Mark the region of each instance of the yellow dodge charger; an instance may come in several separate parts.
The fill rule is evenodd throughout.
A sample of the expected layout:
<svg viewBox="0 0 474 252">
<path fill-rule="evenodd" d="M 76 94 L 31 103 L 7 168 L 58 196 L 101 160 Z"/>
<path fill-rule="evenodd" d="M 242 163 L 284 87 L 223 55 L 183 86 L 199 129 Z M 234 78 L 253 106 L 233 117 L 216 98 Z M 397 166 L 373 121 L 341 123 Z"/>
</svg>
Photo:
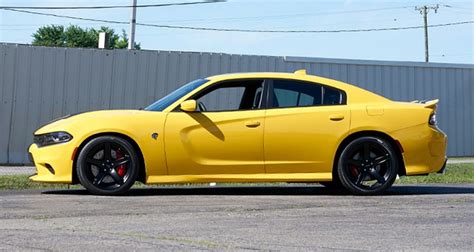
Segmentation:
<svg viewBox="0 0 474 252">
<path fill-rule="evenodd" d="M 398 175 L 421 175 L 436 172 L 443 172 L 446 162 L 447 136 L 437 127 L 435 111 L 438 100 L 422 102 L 396 102 L 355 86 L 338 81 L 306 74 L 305 69 L 292 73 L 243 73 L 219 75 L 193 81 L 176 90 L 142 110 L 120 110 L 98 111 L 66 116 L 38 129 L 34 134 L 34 143 L 28 148 L 38 173 L 31 177 L 32 181 L 73 184 L 80 183 L 93 194 L 112 195 L 124 194 L 137 180 L 147 184 L 166 183 L 238 182 L 318 182 L 329 187 L 342 187 L 354 194 L 365 195 L 380 194 L 392 185 Z"/>
</svg>

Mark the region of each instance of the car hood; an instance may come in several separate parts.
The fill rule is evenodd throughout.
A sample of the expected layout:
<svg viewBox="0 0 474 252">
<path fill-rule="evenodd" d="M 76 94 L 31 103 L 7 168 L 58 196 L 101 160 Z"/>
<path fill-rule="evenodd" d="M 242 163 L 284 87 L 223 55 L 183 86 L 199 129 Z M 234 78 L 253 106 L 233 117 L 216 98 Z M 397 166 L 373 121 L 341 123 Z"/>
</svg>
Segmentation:
<svg viewBox="0 0 474 252">
<path fill-rule="evenodd" d="M 141 115 L 151 113 L 161 113 L 161 112 L 138 110 L 102 110 L 100 111 L 84 112 L 82 113 L 72 114 L 61 117 L 51 121 L 34 132 L 35 135 L 42 134 L 50 132 L 59 131 L 67 131 L 69 127 L 75 126 L 79 124 L 84 124 L 84 122 L 99 120 L 105 120 L 115 118 L 126 118 L 127 120 L 131 120 L 131 118 Z M 85 124 L 84 127 L 88 127 Z"/>
</svg>

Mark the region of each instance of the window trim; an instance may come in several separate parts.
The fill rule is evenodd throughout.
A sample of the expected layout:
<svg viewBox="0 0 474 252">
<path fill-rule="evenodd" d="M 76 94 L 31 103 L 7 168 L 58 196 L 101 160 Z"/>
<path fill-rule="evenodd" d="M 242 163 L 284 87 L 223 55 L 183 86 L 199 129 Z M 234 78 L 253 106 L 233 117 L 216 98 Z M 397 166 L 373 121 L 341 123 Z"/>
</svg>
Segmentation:
<svg viewBox="0 0 474 252">
<path fill-rule="evenodd" d="M 228 112 L 251 111 L 257 111 L 267 109 L 268 103 L 269 83 L 268 85 L 269 79 L 267 78 L 239 78 L 237 79 L 231 79 L 219 81 L 212 84 L 206 87 L 194 94 L 187 98 L 186 100 L 194 99 L 199 96 L 203 93 L 207 92 L 211 89 L 217 90 L 216 86 L 231 82 L 246 81 L 252 81 L 261 80 L 263 88 L 262 90 L 262 94 L 261 98 L 260 107 L 256 109 L 229 110 L 203 111 L 185 112 L 187 113 L 213 113 Z M 170 112 L 184 112 L 180 108 L 180 103 Z"/>
<path fill-rule="evenodd" d="M 267 80 L 269 81 L 268 85 L 268 89 L 267 98 L 266 109 L 279 109 L 296 108 L 319 107 L 332 106 L 336 106 L 347 105 L 347 95 L 345 91 L 331 86 L 326 85 L 321 83 L 308 81 L 295 79 L 281 78 L 272 78 Z M 327 88 L 339 91 L 342 95 L 342 100 L 340 104 L 330 104 L 310 105 L 300 106 L 278 107 L 273 107 L 273 95 L 269 95 L 274 93 L 273 85 L 275 80 L 282 80 L 286 81 L 299 82 L 305 84 L 314 85 L 318 85 L 322 87 L 323 87 L 323 89 L 321 93 L 322 97 L 322 104 L 324 101 L 324 96 L 325 88 Z"/>
</svg>

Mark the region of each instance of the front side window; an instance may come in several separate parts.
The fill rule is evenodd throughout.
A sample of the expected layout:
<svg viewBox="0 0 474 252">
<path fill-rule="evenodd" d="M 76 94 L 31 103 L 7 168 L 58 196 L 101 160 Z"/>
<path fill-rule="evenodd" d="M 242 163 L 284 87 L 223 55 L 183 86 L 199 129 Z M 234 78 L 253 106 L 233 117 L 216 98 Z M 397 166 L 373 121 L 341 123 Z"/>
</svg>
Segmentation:
<svg viewBox="0 0 474 252">
<path fill-rule="evenodd" d="M 344 96 L 343 92 L 334 88 L 316 84 L 292 80 L 277 80 L 273 80 L 273 93 L 271 99 L 271 104 L 273 108 L 303 107 L 310 106 L 333 105 L 339 105 L 344 103 Z"/>
<path fill-rule="evenodd" d="M 216 84 L 193 97 L 197 101 L 198 107 L 197 111 L 204 112 L 233 111 L 242 110 L 251 110 L 261 108 L 263 87 L 263 80 L 237 80 L 235 81 L 230 81 L 223 83 Z"/>
<path fill-rule="evenodd" d="M 193 90 L 200 86 L 209 81 L 210 80 L 204 79 L 198 79 L 186 84 L 167 95 L 154 103 L 145 108 L 145 110 L 150 111 L 162 111 L 169 106 Z"/>
</svg>

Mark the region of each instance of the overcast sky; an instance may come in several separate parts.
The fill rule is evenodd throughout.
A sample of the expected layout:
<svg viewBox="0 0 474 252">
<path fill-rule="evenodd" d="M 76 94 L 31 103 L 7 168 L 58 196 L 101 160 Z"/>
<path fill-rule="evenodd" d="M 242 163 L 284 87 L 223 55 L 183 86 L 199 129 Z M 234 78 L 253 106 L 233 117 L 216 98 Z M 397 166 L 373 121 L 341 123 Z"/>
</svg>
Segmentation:
<svg viewBox="0 0 474 252">
<path fill-rule="evenodd" d="M 229 0 L 223 3 L 151 8 L 139 8 L 137 12 L 137 22 L 147 23 L 198 27 L 277 30 L 333 30 L 400 27 L 423 25 L 422 15 L 414 9 L 414 5 L 433 4 L 441 4 L 438 13 L 429 12 L 429 24 L 439 24 L 474 20 L 473 1 L 361 1 L 259 0 Z M 136 37 L 143 49 L 160 50 L 217 52 L 241 54 L 291 56 L 408 61 L 424 61 L 424 29 L 351 33 L 315 33 L 307 34 L 285 33 L 252 33 L 199 31 L 145 27 L 138 26 Z M 461 63 L 474 63 L 474 24 L 429 28 L 431 62 Z M 87 21 L 81 21 L 19 13 L 0 10 L 0 42 L 19 43 L 31 43 L 31 34 L 40 26 L 51 24 L 75 24 L 84 27 L 98 27 L 105 25 L 118 30 L 130 28 L 126 25 L 109 24 Z M 52 0 L 48 1 L 30 0 L 0 0 L 1 6 L 62 6 L 129 5 L 131 0 L 74 0 L 68 1 Z M 121 21 L 129 21 L 130 9 L 107 9 L 105 10 L 36 10 L 41 12 L 91 18 Z M 200 0 L 160 0 L 138 0 L 138 4 L 145 4 L 196 1 Z"/>
</svg>

